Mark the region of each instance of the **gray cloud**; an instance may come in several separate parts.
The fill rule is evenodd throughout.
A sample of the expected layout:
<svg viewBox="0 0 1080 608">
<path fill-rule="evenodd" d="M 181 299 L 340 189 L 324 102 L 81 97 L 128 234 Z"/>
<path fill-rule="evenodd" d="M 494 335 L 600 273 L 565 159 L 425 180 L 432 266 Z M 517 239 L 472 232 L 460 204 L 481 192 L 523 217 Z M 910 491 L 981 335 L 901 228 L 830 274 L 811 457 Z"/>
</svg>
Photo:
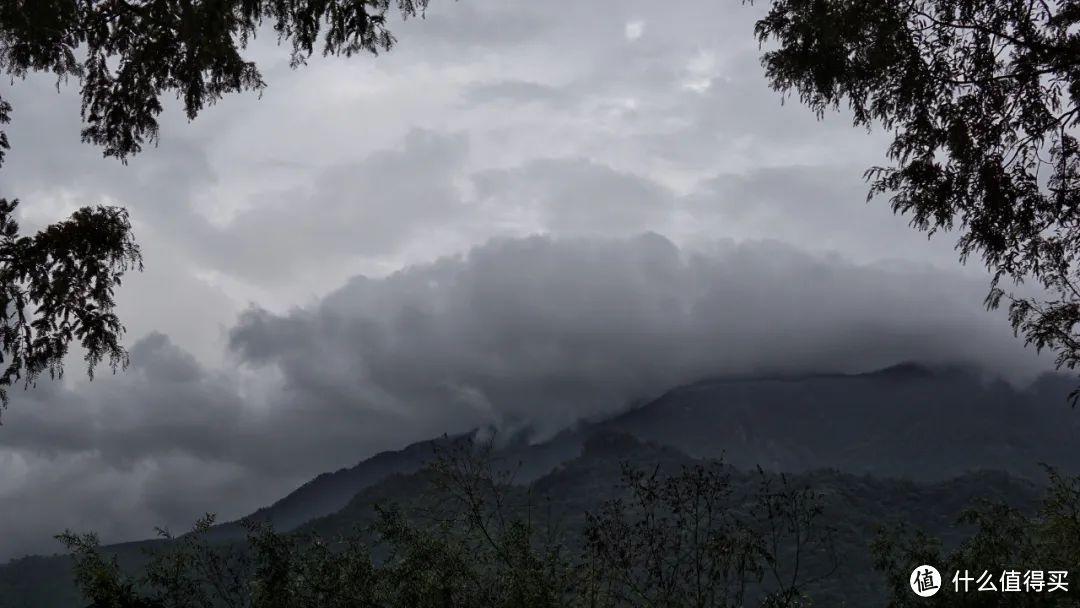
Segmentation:
<svg viewBox="0 0 1080 608">
<path fill-rule="evenodd" d="M 392 253 L 424 228 L 455 221 L 465 210 L 454 181 L 467 155 L 466 137 L 415 130 L 407 134 L 400 149 L 380 150 L 357 162 L 332 166 L 322 170 L 308 185 L 258 194 L 250 207 L 231 218 L 225 226 L 218 228 L 205 224 L 201 227 L 202 255 L 204 262 L 225 271 L 264 282 L 287 282 L 313 265 L 325 266 L 346 261 L 350 258 Z"/>
<path fill-rule="evenodd" d="M 531 42 L 554 27 L 559 21 L 547 7 L 512 6 L 499 2 L 483 2 L 477 3 L 455 2 L 440 6 L 433 2 L 421 20 L 412 20 L 397 27 L 395 34 L 404 49 L 442 50 L 455 56 L 468 50 L 486 50 L 518 46 Z M 429 58 L 436 60 L 441 57 L 436 55 Z"/>
<path fill-rule="evenodd" d="M 985 277 L 985 271 L 975 263 L 965 269 L 958 264 L 954 235 L 944 231 L 932 238 L 909 227 L 909 219 L 893 213 L 885 196 L 865 203 L 869 185 L 863 178 L 864 166 L 853 163 L 818 166 L 804 165 L 768 167 L 741 173 L 722 173 L 702 181 L 691 193 L 678 200 L 677 207 L 687 218 L 691 218 L 698 237 L 707 240 L 721 235 L 733 238 L 772 239 L 817 252 L 834 252 L 856 260 L 902 260 L 933 264 L 942 268 L 961 270 L 973 276 Z"/>
<path fill-rule="evenodd" d="M 278 392 L 273 382 L 260 381 L 254 389 L 242 381 L 242 371 L 205 368 L 162 334 L 151 334 L 132 346 L 133 365 L 127 372 L 68 387 L 58 382 L 42 382 L 33 390 L 15 393 L 0 430 L 0 464 L 6 473 L 0 485 L 0 507 L 8 514 L 0 523 L 0 561 L 30 552 L 52 552 L 60 549 L 51 536 L 67 528 L 98 531 L 107 542 L 134 540 L 152 535 L 155 525 L 184 530 L 204 511 L 215 511 L 224 518 L 235 518 L 277 499 L 320 472 L 346 465 L 411 438 L 399 415 L 359 408 L 343 386 L 339 394 L 351 399 L 300 401 Z M 430 423 L 416 423 L 416 432 L 434 436 L 446 421 L 434 415 Z"/>
<path fill-rule="evenodd" d="M 641 176 L 618 171 L 585 159 L 542 159 L 509 169 L 496 169 L 478 173 L 472 177 L 478 199 L 493 212 L 533 213 L 533 221 L 553 233 L 567 235 L 590 233 L 623 235 L 640 231 L 645 226 L 657 226 L 670 217 L 673 200 L 672 194 L 660 184 Z"/>
<path fill-rule="evenodd" d="M 986 314 L 979 305 L 985 284 L 926 269 L 906 271 L 855 265 L 836 258 L 817 258 L 775 242 L 719 245 L 710 253 L 683 251 L 659 235 L 649 234 L 634 238 L 609 240 L 532 238 L 493 241 L 462 256 L 404 270 L 381 280 L 357 278 L 313 307 L 278 316 L 257 309 L 246 312 L 232 333 L 231 346 L 249 364 L 277 366 L 294 398 L 307 402 L 340 399 L 346 386 L 362 408 L 404 411 L 421 419 L 448 406 L 475 410 L 474 419 L 488 418 L 509 426 L 532 426 L 546 434 L 581 417 L 615 411 L 633 399 L 705 376 L 765 371 L 832 370 L 853 371 L 909 360 L 978 363 L 1018 377 L 1043 367 L 1014 340 L 999 315 Z"/>
<path fill-rule="evenodd" d="M 542 83 L 513 79 L 501 79 L 492 81 L 478 83 L 469 87 L 463 94 L 465 104 L 471 104 L 495 102 L 504 102 L 512 106 L 540 103 L 556 103 L 566 101 L 568 96 L 560 87 Z"/>
<path fill-rule="evenodd" d="M 540 231 L 579 235 L 592 225 L 607 235 L 657 230 L 681 240 L 678 223 L 700 223 L 664 193 L 721 170 L 735 174 L 757 166 L 791 166 L 805 161 L 860 162 L 869 140 L 839 117 L 823 125 L 796 103 L 783 108 L 761 78 L 751 27 L 761 8 L 695 2 L 676 10 L 645 1 L 582 3 L 561 0 L 539 7 L 508 7 L 499 1 L 434 3 L 425 18 L 396 23 L 401 45 L 378 58 L 313 59 L 308 67 L 291 72 L 270 36 L 261 36 L 250 52 L 263 63 L 271 87 L 261 100 L 252 95 L 229 97 L 189 125 L 170 103 L 163 117 L 162 143 L 125 167 L 78 143 L 78 99 L 70 85 L 57 94 L 49 77 L 20 81 L 5 97 L 15 102 L 14 150 L 5 172 L 5 194 L 19 194 L 33 204 L 33 221 L 55 220 L 62 208 L 108 200 L 129 206 L 144 242 L 155 248 L 144 284 L 165 291 L 184 283 L 219 303 L 222 313 L 190 309 L 157 326 L 150 318 L 131 325 L 139 333 L 160 328 L 205 359 L 209 350 L 195 343 L 216 342 L 216 329 L 251 298 L 278 310 L 329 289 L 351 274 L 381 272 L 462 249 L 489 238 Z M 176 298 L 146 298 L 141 294 L 123 309 L 142 316 L 145 301 L 167 309 Z M 471 180 L 488 189 L 479 200 L 469 200 L 457 187 Z M 528 198 L 490 184 L 496 175 L 504 185 L 531 189 Z M 642 23 L 642 36 L 632 40 L 625 35 L 628 23 Z M 697 82 L 712 83 L 701 91 L 686 86 Z"/>
</svg>

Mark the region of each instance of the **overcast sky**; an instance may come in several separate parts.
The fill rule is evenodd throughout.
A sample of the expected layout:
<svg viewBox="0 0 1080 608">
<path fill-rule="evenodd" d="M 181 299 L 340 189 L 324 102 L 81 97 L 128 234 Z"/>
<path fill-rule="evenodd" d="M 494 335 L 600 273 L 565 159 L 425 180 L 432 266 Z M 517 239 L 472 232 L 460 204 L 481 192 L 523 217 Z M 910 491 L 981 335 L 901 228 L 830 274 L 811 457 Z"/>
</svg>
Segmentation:
<svg viewBox="0 0 1080 608">
<path fill-rule="evenodd" d="M 125 281 L 119 296 L 133 362 L 127 373 L 86 383 L 77 361 L 63 384 L 46 382 L 29 392 L 15 391 L 0 432 L 0 557 L 58 549 L 51 535 L 66 528 L 97 530 L 107 542 L 147 537 L 158 524 L 183 529 L 207 509 L 231 519 L 268 504 L 322 471 L 348 466 L 380 450 L 486 423 L 550 433 L 582 417 L 617 411 L 628 402 L 709 375 L 800 369 L 860 371 L 901 361 L 975 362 L 1020 381 L 1047 365 L 1015 341 L 1003 316 L 982 310 L 987 281 L 981 269 L 959 267 L 949 235 L 928 241 L 879 200 L 866 205 L 862 170 L 882 162 L 887 136 L 853 128 L 843 113 L 817 119 L 793 99 L 784 104 L 763 78 L 751 25 L 763 8 L 700 0 L 669 4 L 636 0 L 523 2 L 434 0 L 425 19 L 394 23 L 400 45 L 378 58 L 318 59 L 296 72 L 268 35 L 251 49 L 270 85 L 263 95 L 232 96 L 189 124 L 173 105 L 163 117 L 161 143 L 124 166 L 79 141 L 78 96 L 44 77 L 2 85 L 14 108 L 9 160 L 0 173 L 0 196 L 20 197 L 26 227 L 55 221 L 81 205 L 107 202 L 128 207 L 146 258 L 146 271 Z"/>
</svg>

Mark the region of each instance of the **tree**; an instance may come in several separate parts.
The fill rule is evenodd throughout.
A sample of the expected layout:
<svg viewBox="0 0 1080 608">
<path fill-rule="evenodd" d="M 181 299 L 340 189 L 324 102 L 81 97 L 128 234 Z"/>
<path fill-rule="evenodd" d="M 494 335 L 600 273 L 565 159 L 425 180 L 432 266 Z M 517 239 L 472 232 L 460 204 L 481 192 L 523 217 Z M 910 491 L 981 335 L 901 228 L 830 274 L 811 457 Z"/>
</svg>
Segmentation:
<svg viewBox="0 0 1080 608">
<path fill-rule="evenodd" d="M 640 607 L 736 607 L 756 605 L 766 608 L 792 607 L 810 605 L 804 588 L 832 575 L 837 564 L 830 528 L 820 524 L 820 498 L 811 488 L 794 486 L 782 475 L 778 480 L 759 469 L 760 485 L 754 497 L 733 496 L 729 471 L 715 462 L 687 466 L 675 475 L 661 475 L 658 466 L 651 474 L 624 463 L 622 480 L 629 499 L 615 498 L 588 516 L 585 536 L 593 582 L 589 596 L 593 605 Z M 809 556 L 817 557 L 818 571 L 806 573 Z"/>
<path fill-rule="evenodd" d="M 1000 502 L 981 501 L 962 514 L 958 523 L 969 534 L 950 550 L 944 550 L 942 541 L 923 532 L 902 527 L 881 530 L 872 547 L 876 570 L 885 575 L 890 600 L 888 605 L 900 608 L 923 606 L 1017 607 L 1074 606 L 1080 604 L 1075 596 L 1075 574 L 1080 547 L 1080 477 L 1063 475 L 1047 466 L 1049 483 L 1037 512 L 1029 513 Z M 934 565 L 942 575 L 942 589 L 932 597 L 922 599 L 911 592 L 909 581 L 914 569 L 925 564 Z M 1049 592 L 1050 572 L 1067 572 L 1064 582 L 1069 592 Z M 1002 591 L 1006 582 L 1003 578 L 1007 572 L 1013 573 L 1012 584 L 1023 590 L 1019 593 Z M 998 592 L 978 592 L 980 578 L 989 579 Z M 1028 577 L 1027 572 L 1038 572 L 1038 577 Z"/>
<path fill-rule="evenodd" d="M 1058 368 L 1074 369 L 1080 362 L 1080 266 L 1080 164 L 1075 129 L 1080 120 L 1080 3 L 1075 0 L 774 0 L 768 13 L 754 27 L 759 42 L 777 44 L 761 56 L 771 87 L 786 94 L 793 92 L 820 116 L 844 103 L 851 109 L 855 126 L 881 126 L 895 136 L 887 152 L 893 166 L 871 168 L 864 176 L 872 183 L 868 198 L 888 192 L 893 210 L 909 216 L 913 227 L 929 233 L 956 230 L 960 260 L 979 255 L 994 277 L 985 304 L 994 309 L 1007 300 L 1012 328 L 1035 348 L 1055 350 Z M 1045 295 L 1018 295 L 1004 287 L 1033 279 Z"/>
<path fill-rule="evenodd" d="M 758 490 L 741 497 L 732 492 L 730 479 L 721 463 L 705 462 L 663 475 L 658 468 L 648 475 L 626 463 L 612 499 L 601 503 L 595 512 L 576 513 L 580 526 L 565 525 L 574 515 L 539 496 L 535 485 L 513 483 L 507 464 L 496 457 L 490 443 L 466 441 L 440 450 L 434 463 L 414 477 L 424 489 L 408 485 L 407 504 L 376 504 L 369 525 L 322 537 L 312 528 L 284 535 L 256 522 L 248 522 L 249 539 L 243 544 L 214 544 L 205 537 L 214 519 L 207 515 L 190 533 L 176 538 L 161 532 L 169 542 L 139 564 L 123 564 L 99 547 L 97 536 L 63 533 L 58 537 L 72 553 L 76 581 L 86 600 L 97 606 L 192 608 L 319 608 L 352 607 L 469 608 L 475 607 L 552 608 L 721 608 L 739 606 L 790 608 L 808 605 L 804 585 L 831 572 L 807 572 L 808 556 L 833 557 L 829 530 L 821 524 L 817 493 L 762 473 Z"/>
<path fill-rule="evenodd" d="M 269 23 L 280 42 L 289 44 L 293 68 L 303 64 L 317 49 L 324 55 L 345 55 L 389 49 L 395 41 L 385 24 L 391 0 L 0 0 L 0 70 L 14 81 L 34 72 L 52 72 L 61 83 L 77 79 L 82 96 L 82 141 L 102 147 L 103 155 L 125 161 L 148 144 L 157 144 L 163 95 L 175 93 L 189 119 L 227 94 L 266 87 L 257 66 L 243 57 L 243 49 Z M 87 207 L 32 236 L 20 236 L 14 214 L 19 201 L 0 198 L 0 308 L 5 312 L 0 327 L 0 363 L 8 364 L 0 374 L 0 404 L 7 406 L 7 387 L 20 380 L 31 386 L 43 371 L 55 377 L 63 373 L 63 361 L 73 339 L 85 349 L 90 378 L 99 362 L 107 361 L 115 370 L 128 364 L 128 356 L 120 341 L 125 329 L 114 312 L 114 290 L 127 270 L 143 268 L 126 210 L 114 207 Z M 412 16 L 425 7 L 427 0 L 396 0 L 401 15 Z M 10 122 L 14 108 L 0 94 L 0 126 Z M 6 134 L 0 129 L 0 166 L 11 145 Z"/>
</svg>

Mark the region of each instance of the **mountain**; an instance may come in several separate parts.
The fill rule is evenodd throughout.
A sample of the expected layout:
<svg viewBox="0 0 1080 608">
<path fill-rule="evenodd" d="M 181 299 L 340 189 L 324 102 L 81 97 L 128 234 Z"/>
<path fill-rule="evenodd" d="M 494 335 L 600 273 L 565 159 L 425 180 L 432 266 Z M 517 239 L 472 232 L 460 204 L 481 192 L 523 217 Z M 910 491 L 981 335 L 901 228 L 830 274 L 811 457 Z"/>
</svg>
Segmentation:
<svg viewBox="0 0 1080 608">
<path fill-rule="evenodd" d="M 1000 472 L 973 472 L 947 481 L 921 482 L 864 476 L 825 470 L 788 477 L 794 485 L 808 484 L 823 496 L 823 524 L 833 529 L 840 559 L 834 576 L 806 590 L 819 606 L 881 606 L 885 590 L 882 577 L 873 570 L 869 544 L 881 526 L 905 524 L 926 530 L 952 545 L 971 531 L 956 525 L 958 515 L 978 499 L 1005 501 L 1027 512 L 1035 508 L 1040 493 L 1037 484 Z M 643 442 L 619 433 L 596 432 L 584 442 L 581 454 L 536 480 L 530 489 L 536 497 L 551 498 L 550 509 L 561 530 L 583 530 L 585 511 L 596 509 L 602 501 L 613 496 L 613 486 L 618 482 L 623 462 L 649 471 L 658 466 L 669 473 L 700 461 L 669 447 Z M 399 476 L 360 492 L 340 511 L 301 526 L 297 531 L 326 537 L 375 522 L 373 505 L 394 502 L 408 504 L 424 491 L 425 480 L 422 475 Z M 760 480 L 757 473 L 730 468 L 733 494 L 752 495 Z M 827 570 L 826 564 L 809 562 L 803 565 L 809 572 Z"/>
<path fill-rule="evenodd" d="M 1044 479 L 1039 462 L 1050 462 L 1066 472 L 1080 472 L 1080 455 L 1068 449 L 1080 419 L 1065 401 L 1072 381 L 1049 375 L 1022 390 L 969 369 L 946 369 L 907 364 L 865 374 L 710 380 L 673 389 L 657 399 L 608 419 L 584 423 L 542 442 L 531 442 L 524 436 L 509 438 L 499 446 L 502 459 L 520 463 L 518 479 L 547 489 L 570 512 L 593 501 L 601 485 L 617 482 L 612 457 L 665 458 L 672 462 L 721 457 L 737 469 L 748 470 L 760 464 L 768 470 L 799 474 L 833 492 L 851 547 L 865 542 L 874 526 L 897 521 L 921 523 L 940 535 L 947 532 L 960 509 L 979 495 L 1009 497 L 1028 504 L 1037 493 L 1033 484 Z M 309 529 L 327 531 L 370 516 L 370 505 L 381 500 L 406 501 L 422 479 L 417 473 L 434 453 L 435 441 L 422 441 L 398 451 L 381 453 L 354 466 L 320 475 L 280 500 L 247 516 L 274 524 L 278 530 Z M 43 608 L 79 605 L 68 580 L 69 560 L 61 557 L 18 559 L 0 568 L 0 608 Z M 223 543 L 242 538 L 243 531 L 236 521 L 214 527 L 212 539 Z M 111 548 L 129 562 L 160 540 L 118 545 Z M 627 437 L 628 441 L 607 451 L 598 448 L 595 437 Z M 862 582 L 868 575 L 861 571 L 849 573 Z"/>
<path fill-rule="evenodd" d="M 870 373 L 854 375 L 824 375 L 796 378 L 713 381 L 677 388 L 644 406 L 598 424 L 595 428 L 626 433 L 642 439 L 676 447 L 694 457 L 723 458 L 729 463 L 744 468 L 760 465 L 774 471 L 797 472 L 831 467 L 846 472 L 934 481 L 978 470 L 1000 470 L 1031 479 L 1044 480 L 1042 462 L 1053 463 L 1065 471 L 1080 472 L 1080 454 L 1069 447 L 1080 426 L 1080 414 L 1068 407 L 1066 398 L 1075 380 L 1048 375 L 1022 390 L 973 370 L 960 368 L 937 369 L 907 364 Z"/>
<path fill-rule="evenodd" d="M 352 467 L 321 474 L 271 505 L 259 509 L 238 521 L 224 523 L 214 527 L 209 538 L 222 541 L 244 538 L 246 533 L 240 523 L 244 520 L 252 520 L 272 524 L 276 530 L 287 531 L 315 518 L 335 512 L 347 504 L 357 492 L 393 475 L 411 473 L 420 469 L 433 458 L 436 440 L 428 440 L 412 444 L 401 450 L 382 452 Z"/>
<path fill-rule="evenodd" d="M 939 368 L 907 363 L 864 374 L 826 374 L 780 378 L 722 379 L 678 387 L 641 406 L 605 420 L 583 424 L 540 443 L 531 443 L 525 435 L 508 438 L 501 448 L 504 459 L 521 462 L 518 479 L 530 482 L 580 454 L 586 438 L 598 432 L 615 432 L 675 448 L 695 458 L 721 458 L 739 468 L 763 467 L 772 471 L 799 472 L 821 469 L 930 481 L 944 480 L 975 470 L 998 470 L 1037 481 L 1045 479 L 1040 463 L 1051 463 L 1067 472 L 1080 472 L 1080 454 L 1069 447 L 1080 426 L 1080 414 L 1068 407 L 1066 399 L 1074 384 L 1074 378 L 1046 374 L 1023 391 L 969 368 Z M 248 516 L 285 530 L 340 509 L 358 492 L 392 474 L 416 471 L 433 455 L 434 442 L 429 440 L 377 455 L 354 466 L 318 476 L 275 503 Z"/>
<path fill-rule="evenodd" d="M 958 515 L 978 498 L 1000 500 L 1030 512 L 1036 504 L 1041 491 L 1036 484 L 1001 472 L 974 472 L 946 481 L 932 483 L 872 477 L 832 471 L 817 471 L 788 477 L 795 486 L 808 484 L 823 496 L 822 524 L 833 529 L 839 560 L 834 575 L 805 589 L 818 606 L 880 606 L 885 593 L 882 577 L 873 570 L 869 544 L 879 527 L 906 524 L 924 530 L 952 545 L 971 531 L 956 525 Z M 658 466 L 668 473 L 699 462 L 675 449 L 639 441 L 630 436 L 598 431 L 584 441 L 581 453 L 535 480 L 530 489 L 537 498 L 547 500 L 545 508 L 564 533 L 582 531 L 585 511 L 594 510 L 605 500 L 614 496 L 623 462 L 648 470 Z M 17 560 L 0 569 L 0 608 L 75 608 L 83 605 L 65 575 L 70 563 L 65 556 Z M 395 503 L 407 510 L 424 504 L 429 478 L 424 470 L 406 474 L 395 474 L 358 492 L 341 510 L 298 526 L 296 533 L 316 533 L 328 539 L 375 522 L 375 505 Z M 734 495 L 750 495 L 760 480 L 756 474 L 729 467 Z M 142 557 L 132 544 L 112 547 L 121 564 L 134 570 L 142 563 Z M 802 567 L 808 572 L 826 570 L 829 565 L 808 555 Z"/>
</svg>

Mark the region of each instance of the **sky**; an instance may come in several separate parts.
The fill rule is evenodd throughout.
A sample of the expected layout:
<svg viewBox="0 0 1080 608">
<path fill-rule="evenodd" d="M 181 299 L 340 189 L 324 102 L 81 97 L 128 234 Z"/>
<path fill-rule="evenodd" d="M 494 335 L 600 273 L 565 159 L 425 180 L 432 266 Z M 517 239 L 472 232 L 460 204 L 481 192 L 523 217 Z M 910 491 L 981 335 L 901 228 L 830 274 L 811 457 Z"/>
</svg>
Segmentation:
<svg viewBox="0 0 1080 608">
<path fill-rule="evenodd" d="M 64 380 L 13 393 L 0 433 L 0 558 L 60 550 L 53 533 L 96 530 L 106 542 L 150 537 L 156 525 L 182 531 L 207 510 L 232 519 L 272 502 L 314 476 L 410 442 L 484 425 L 533 430 L 539 440 L 583 418 L 606 415 L 678 384 L 718 375 L 803 371 L 864 371 L 904 361 L 974 363 L 1021 383 L 1050 365 L 1014 338 L 1003 313 L 983 310 L 988 277 L 979 266 L 960 266 L 949 233 L 929 239 L 890 211 L 887 200 L 866 201 L 865 168 L 883 163 L 889 135 L 855 128 L 843 111 L 818 120 L 812 112 L 768 88 L 752 26 L 763 7 L 695 0 L 672 4 L 629 0 L 506 3 L 494 0 L 433 0 L 423 20 L 390 18 L 399 45 L 379 57 L 314 58 L 300 70 L 289 69 L 287 51 L 263 35 L 249 50 L 270 86 L 262 93 L 230 96 L 189 123 L 173 102 L 162 116 L 161 142 L 124 165 L 79 142 L 78 91 L 41 76 L 2 85 L 13 106 L 10 155 L 0 174 L 0 196 L 19 197 L 24 228 L 40 227 L 90 203 L 128 207 L 147 269 L 126 279 L 117 297 L 132 361 L 129 370 L 87 381 L 76 358 Z"/>
</svg>

